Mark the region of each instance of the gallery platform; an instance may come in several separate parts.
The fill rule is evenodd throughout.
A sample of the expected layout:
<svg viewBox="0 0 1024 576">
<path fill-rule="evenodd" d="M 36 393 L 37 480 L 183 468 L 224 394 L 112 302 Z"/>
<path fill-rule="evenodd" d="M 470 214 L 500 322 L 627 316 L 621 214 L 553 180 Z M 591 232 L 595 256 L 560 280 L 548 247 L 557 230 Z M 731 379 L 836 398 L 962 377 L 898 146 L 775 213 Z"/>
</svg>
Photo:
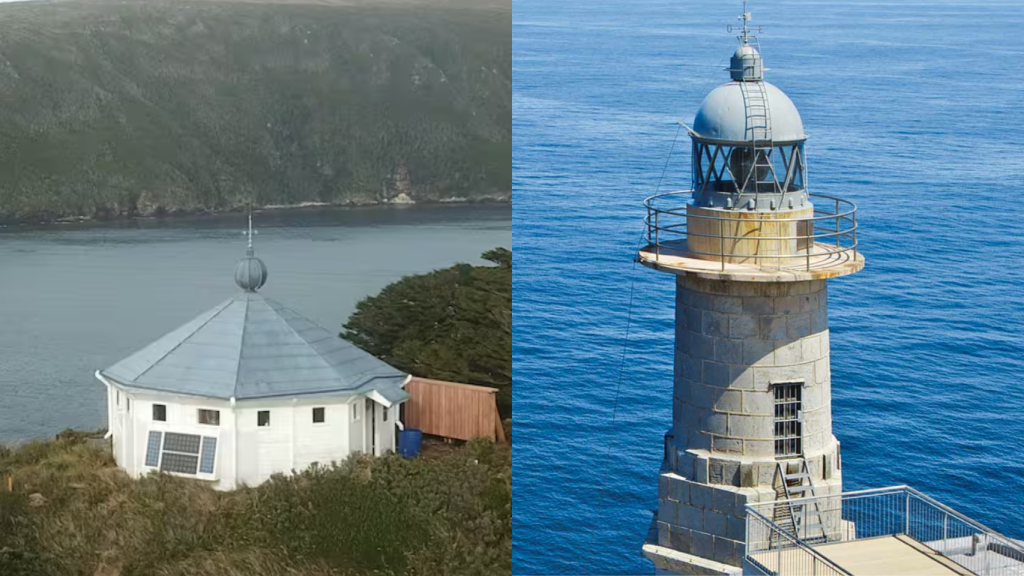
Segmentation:
<svg viewBox="0 0 1024 576">
<path fill-rule="evenodd" d="M 748 505 L 746 552 L 743 574 L 777 576 L 1024 576 L 1024 546 L 907 486 L 887 488 Z"/>
</svg>

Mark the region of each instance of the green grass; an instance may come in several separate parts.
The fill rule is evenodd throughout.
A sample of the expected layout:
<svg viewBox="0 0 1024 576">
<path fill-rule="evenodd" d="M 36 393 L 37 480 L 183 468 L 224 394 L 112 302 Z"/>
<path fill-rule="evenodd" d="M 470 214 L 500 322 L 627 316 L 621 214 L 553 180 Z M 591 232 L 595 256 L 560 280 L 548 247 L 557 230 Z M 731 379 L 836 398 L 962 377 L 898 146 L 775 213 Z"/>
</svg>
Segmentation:
<svg viewBox="0 0 1024 576">
<path fill-rule="evenodd" d="M 349 6 L 259 2 L 135 0 L 80 0 L 1 4 L 0 13 L 0 220 L 41 220 L 72 217 L 100 218 L 242 208 L 251 200 L 257 205 L 304 203 L 363 204 L 386 202 L 403 193 L 417 201 L 507 199 L 511 189 L 511 9 L 492 4 L 364 3 Z"/>
<path fill-rule="evenodd" d="M 451 575 L 498 575 L 511 573 L 511 462 L 508 448 L 480 440 L 436 457 L 410 461 L 394 456 L 353 458 L 341 464 L 314 467 L 292 476 L 276 476 L 258 487 L 218 493 L 199 481 L 156 474 L 134 482 L 114 465 L 107 450 L 89 446 L 81 434 L 65 434 L 59 440 L 34 442 L 14 449 L 0 447 L 0 474 L 14 474 L 15 493 L 0 492 L 0 573 L 6 576 L 115 575 L 201 576 L 206 575 L 270 575 L 348 576 L 378 574 Z M 42 506 L 30 506 L 30 495 L 39 493 L 47 500 Z"/>
</svg>

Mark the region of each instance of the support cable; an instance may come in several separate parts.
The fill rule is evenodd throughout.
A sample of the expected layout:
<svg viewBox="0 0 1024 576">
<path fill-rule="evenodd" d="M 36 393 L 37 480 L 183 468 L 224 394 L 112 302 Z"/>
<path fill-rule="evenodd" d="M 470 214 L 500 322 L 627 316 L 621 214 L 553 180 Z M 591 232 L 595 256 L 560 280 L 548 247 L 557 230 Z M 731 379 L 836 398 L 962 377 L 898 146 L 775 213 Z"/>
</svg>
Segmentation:
<svg viewBox="0 0 1024 576">
<path fill-rule="evenodd" d="M 633 252 L 634 256 L 630 271 L 630 287 L 627 311 L 627 323 L 622 345 L 622 349 L 614 395 L 612 419 L 609 427 L 613 430 L 617 419 L 621 384 L 623 378 L 625 361 L 631 329 L 635 290 L 635 274 L 637 259 L 636 255 L 642 244 L 647 225 L 646 221 L 642 228 Z M 682 125 L 677 125 L 677 130 L 655 191 L 655 195 L 659 192 L 670 164 Z M 609 441 L 606 453 L 605 460 L 607 461 L 610 456 L 613 442 Z M 606 466 L 602 479 L 601 486 L 606 486 L 608 469 Z"/>
</svg>

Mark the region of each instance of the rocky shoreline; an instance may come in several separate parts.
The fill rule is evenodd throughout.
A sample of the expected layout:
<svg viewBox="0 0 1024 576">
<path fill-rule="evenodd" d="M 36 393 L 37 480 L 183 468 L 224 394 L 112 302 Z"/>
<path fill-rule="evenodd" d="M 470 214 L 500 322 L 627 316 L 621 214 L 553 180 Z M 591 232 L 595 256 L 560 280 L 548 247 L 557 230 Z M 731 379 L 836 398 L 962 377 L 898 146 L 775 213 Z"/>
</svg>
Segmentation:
<svg viewBox="0 0 1024 576">
<path fill-rule="evenodd" d="M 137 220 L 171 219 L 239 213 L 248 210 L 248 206 L 239 205 L 228 208 L 162 209 L 146 213 L 137 211 L 73 216 L 55 216 L 51 218 L 16 218 L 0 215 L 0 228 L 62 224 L 112 222 L 121 222 Z M 397 207 L 443 205 L 498 204 L 511 204 L 511 193 L 504 194 L 490 194 L 471 198 L 453 197 L 435 200 L 414 200 L 403 193 L 389 200 L 377 201 L 320 202 L 310 201 L 296 203 L 254 205 L 252 209 L 262 211 L 283 211 L 322 208 L 358 208 L 392 206 Z"/>
</svg>

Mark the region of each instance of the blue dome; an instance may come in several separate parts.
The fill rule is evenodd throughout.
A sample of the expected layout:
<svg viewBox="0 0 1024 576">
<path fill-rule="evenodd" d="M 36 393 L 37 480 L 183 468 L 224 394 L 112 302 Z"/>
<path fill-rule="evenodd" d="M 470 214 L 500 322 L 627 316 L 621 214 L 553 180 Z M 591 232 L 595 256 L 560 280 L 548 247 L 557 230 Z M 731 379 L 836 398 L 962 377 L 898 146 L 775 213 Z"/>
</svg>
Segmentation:
<svg viewBox="0 0 1024 576">
<path fill-rule="evenodd" d="M 235 282 L 239 287 L 248 292 L 255 292 L 265 284 L 268 276 L 267 268 L 263 261 L 254 255 L 253 249 L 249 248 L 245 257 L 237 262 L 235 269 Z"/>
<path fill-rule="evenodd" d="M 755 90 L 752 86 L 755 82 L 732 81 L 717 87 L 707 96 L 699 108 L 693 123 L 693 131 L 703 139 L 734 142 L 747 142 L 752 139 L 748 127 L 749 110 L 744 92 L 750 93 Z M 777 143 L 798 141 L 806 139 L 801 117 L 794 104 L 785 93 L 775 86 L 767 82 L 756 81 L 763 84 L 768 103 L 771 139 Z M 763 114 L 762 109 L 756 109 L 755 114 Z"/>
</svg>

